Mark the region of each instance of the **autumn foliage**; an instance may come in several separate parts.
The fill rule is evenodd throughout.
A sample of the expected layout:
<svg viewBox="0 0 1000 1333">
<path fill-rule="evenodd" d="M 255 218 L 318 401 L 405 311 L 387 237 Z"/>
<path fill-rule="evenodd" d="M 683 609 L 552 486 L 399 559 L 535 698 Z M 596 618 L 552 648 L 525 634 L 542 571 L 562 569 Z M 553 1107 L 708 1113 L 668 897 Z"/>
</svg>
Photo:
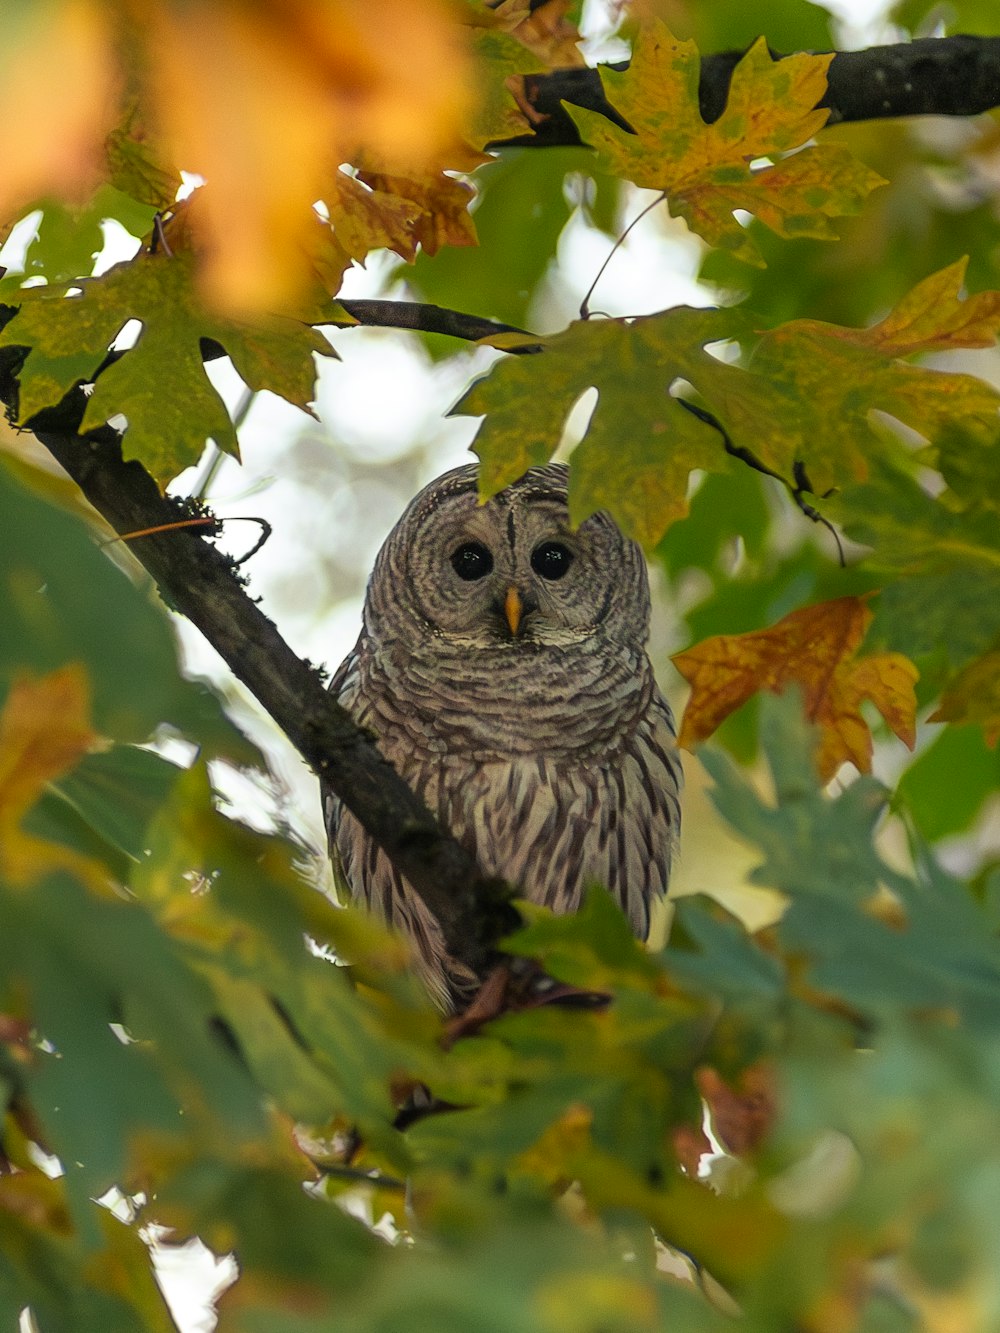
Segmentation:
<svg viewBox="0 0 1000 1333">
<path fill-rule="evenodd" d="M 626 13 L 627 64 L 599 75 L 612 115 L 566 101 L 580 146 L 541 148 L 536 76 L 582 68 L 578 4 L 521 0 L 38 1 L 5 13 L 0 66 L 0 240 L 11 240 L 0 292 L 0 704 L 0 1326 L 52 1333 L 176 1327 L 155 1280 L 148 1246 L 198 1237 L 240 1266 L 217 1308 L 220 1329 L 275 1333 L 492 1328 L 558 1333 L 667 1328 L 692 1333 L 984 1333 L 999 1326 L 1000 888 L 994 812 L 1000 779 L 1000 261 L 997 121 L 832 124 L 824 101 L 836 38 L 826 13 L 808 2 L 671 4 L 672 32 L 642 4 Z M 166 489 L 212 447 L 237 460 L 248 445 L 212 365 L 308 414 L 357 322 L 416 329 L 435 307 L 459 308 L 477 356 L 428 334 L 427 354 L 461 368 L 465 388 L 451 409 L 480 461 L 482 495 L 569 451 L 572 522 L 605 508 L 646 550 L 669 622 L 657 645 L 663 682 L 678 703 L 691 792 L 679 898 L 667 945 L 643 950 L 600 885 L 571 920 L 529 906 L 507 948 L 599 1004 L 523 1006 L 452 1038 L 408 971 L 404 942 L 380 924 L 333 905 L 303 873 L 303 845 L 283 823 L 264 833 L 233 818 L 212 786 L 224 770 L 264 784 L 268 761 L 228 716 L 220 693 L 185 675 L 169 613 L 127 551 L 32 444 L 58 430 L 69 402 L 95 469 L 108 442 Z M 686 254 L 701 304 L 632 308 L 615 283 L 635 235 L 652 237 L 658 271 Z M 699 53 L 741 49 L 719 117 L 702 115 Z M 380 251 L 391 301 L 362 309 L 341 287 Z M 583 228 L 607 256 L 571 295 L 562 246 Z M 892 9 L 902 35 L 939 23 L 928 0 L 901 0 Z M 132 258 L 94 267 L 113 229 L 131 238 Z M 698 843 L 698 802 L 705 774 L 715 819 Z M 955 0 L 956 24 L 983 22 L 973 0 Z M 713 842 L 750 850 L 713 860 Z M 303 587 L 324 558 L 307 551 Z"/>
</svg>

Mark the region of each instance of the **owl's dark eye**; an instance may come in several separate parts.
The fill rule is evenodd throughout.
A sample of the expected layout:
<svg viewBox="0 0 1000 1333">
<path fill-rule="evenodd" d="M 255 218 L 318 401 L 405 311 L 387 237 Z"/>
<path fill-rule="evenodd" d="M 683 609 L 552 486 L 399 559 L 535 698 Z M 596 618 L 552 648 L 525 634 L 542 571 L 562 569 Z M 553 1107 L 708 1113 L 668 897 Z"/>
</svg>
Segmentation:
<svg viewBox="0 0 1000 1333">
<path fill-rule="evenodd" d="M 466 581 L 476 581 L 488 575 L 493 570 L 493 558 L 487 547 L 478 542 L 466 542 L 459 546 L 451 555 L 451 563 L 459 577 Z"/>
<path fill-rule="evenodd" d="M 572 552 L 562 543 L 554 541 L 546 541 L 536 547 L 531 556 L 531 566 L 535 573 L 549 581 L 559 580 L 567 573 L 573 558 Z"/>
</svg>

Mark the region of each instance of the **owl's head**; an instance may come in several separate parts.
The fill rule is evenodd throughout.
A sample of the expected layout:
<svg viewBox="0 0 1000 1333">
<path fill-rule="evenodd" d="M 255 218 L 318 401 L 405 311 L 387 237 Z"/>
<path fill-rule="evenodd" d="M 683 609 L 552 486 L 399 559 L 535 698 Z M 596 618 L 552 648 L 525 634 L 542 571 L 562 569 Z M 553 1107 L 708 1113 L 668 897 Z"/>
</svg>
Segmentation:
<svg viewBox="0 0 1000 1333">
<path fill-rule="evenodd" d="M 639 547 L 624 536 L 608 514 L 598 512 L 571 530 L 567 502 L 568 469 L 562 464 L 530 469 L 522 478 L 483 504 L 478 501 L 476 464 L 457 468 L 436 479 L 415 497 L 395 526 L 379 554 L 368 590 L 365 611 L 366 630 L 376 637 L 408 640 L 415 645 L 428 637 L 468 651 L 491 649 L 535 651 L 544 646 L 564 647 L 596 637 L 607 642 L 639 646 L 645 641 L 650 613 L 646 566 Z"/>
</svg>

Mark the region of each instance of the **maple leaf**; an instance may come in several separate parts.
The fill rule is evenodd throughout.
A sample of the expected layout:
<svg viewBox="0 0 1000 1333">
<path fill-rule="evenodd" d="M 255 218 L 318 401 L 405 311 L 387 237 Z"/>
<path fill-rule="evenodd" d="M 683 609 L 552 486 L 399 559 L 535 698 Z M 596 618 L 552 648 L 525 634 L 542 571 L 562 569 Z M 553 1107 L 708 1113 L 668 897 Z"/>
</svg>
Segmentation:
<svg viewBox="0 0 1000 1333">
<path fill-rule="evenodd" d="M 926 279 L 873 329 L 854 329 L 802 319 L 757 335 L 746 311 L 678 308 L 630 320 L 583 320 L 550 337 L 496 336 L 485 341 L 506 350 L 528 345 L 542 353 L 501 360 L 465 394 L 452 411 L 486 416 L 472 446 L 481 459 L 480 490 L 484 498 L 516 479 L 528 467 L 547 461 L 558 447 L 570 409 L 586 388 L 598 389 L 598 403 L 572 460 L 569 507 L 575 524 L 599 507 L 608 509 L 631 535 L 649 548 L 687 508 L 687 479 L 691 468 L 717 468 L 722 457 L 720 436 L 679 408 L 668 392 L 678 379 L 692 384 L 737 447 L 748 451 L 779 476 L 792 478 L 796 462 L 802 462 L 816 494 L 868 477 L 873 458 L 885 449 L 885 435 L 869 418 L 880 409 L 931 439 L 959 423 L 995 423 L 1000 392 L 975 377 L 904 364 L 899 355 L 945 347 L 982 346 L 1000 327 L 1000 292 L 958 300 L 964 261 Z M 753 349 L 746 367 L 723 361 L 702 349 L 729 340 Z"/>
<path fill-rule="evenodd" d="M 471 246 L 477 244 L 476 228 L 468 207 L 476 195 L 470 185 L 441 172 L 416 176 L 402 176 L 366 168 L 359 172 L 359 178 L 383 199 L 400 200 L 414 216 L 409 233 L 411 240 L 408 250 L 394 244 L 388 245 L 404 258 L 411 260 L 415 257 L 415 242 L 429 255 L 433 255 L 445 244 L 453 246 Z M 470 171 L 477 166 L 492 160 L 487 155 L 469 152 L 462 162 L 454 161 L 455 168 Z"/>
<path fill-rule="evenodd" d="M 544 339 L 504 337 L 495 345 L 540 344 L 544 354 L 512 357 L 498 363 L 462 397 L 453 412 L 486 416 L 472 446 L 481 460 L 480 491 L 484 498 L 508 485 L 531 466 L 547 462 L 559 444 L 567 416 L 582 392 L 596 385 L 599 397 L 585 436 L 573 454 L 569 487 L 570 516 L 574 526 L 599 509 L 610 510 L 626 532 L 648 548 L 656 544 L 671 521 L 687 512 L 688 475 L 692 469 L 717 467 L 722 449 L 719 433 L 686 411 L 667 392 L 676 378 L 684 378 L 707 393 L 711 384 L 738 380 L 728 388 L 735 413 L 741 385 L 753 389 L 751 376 L 704 353 L 701 344 L 732 337 L 745 326 L 738 312 L 679 308 L 631 321 L 599 320 L 576 322 L 563 332 Z M 744 414 L 752 419 L 757 411 L 747 403 Z"/>
<path fill-rule="evenodd" d="M 629 134 L 598 113 L 566 104 L 585 141 L 596 149 L 610 170 L 644 188 L 660 190 L 668 196 L 671 210 L 711 244 L 727 249 L 747 263 L 764 265 L 753 239 L 737 221 L 733 210 L 749 210 L 779 236 L 835 237 L 829 218 L 857 212 L 866 196 L 884 181 L 839 145 L 812 147 L 770 166 L 751 166 L 754 160 L 783 153 L 807 143 L 826 123 L 828 112 L 815 106 L 826 90 L 826 73 L 833 55 L 796 55 L 772 62 L 763 38 L 755 42 L 733 71 L 726 109 L 716 121 L 706 125 L 698 108 L 699 59 L 695 43 L 676 40 L 662 22 L 654 22 L 640 30 L 628 70 L 600 69 L 607 98 L 636 132 Z"/>
<path fill-rule="evenodd" d="M 917 353 L 991 345 L 1000 330 L 1000 292 L 987 291 L 963 300 L 958 299 L 968 259 L 962 259 L 921 281 L 881 323 L 860 330 L 813 320 L 795 320 L 764 333 L 751 354 L 748 369 L 777 388 L 784 388 L 794 411 L 773 423 L 779 428 L 760 439 L 757 454 L 776 470 L 787 471 L 791 454 L 806 461 L 815 492 L 821 493 L 848 478 L 864 479 L 869 473 L 868 448 L 877 438 L 868 419 L 873 408 L 886 412 L 928 439 L 962 419 L 995 419 L 1000 395 L 994 387 L 975 377 L 904 364 L 899 358 Z"/>
<path fill-rule="evenodd" d="M 57 869 L 68 870 L 101 893 L 108 887 L 108 875 L 96 863 L 75 851 L 22 831 L 22 821 L 41 795 L 47 783 L 69 771 L 92 746 L 95 738 L 89 723 L 90 685 L 84 668 L 76 662 L 39 679 L 20 678 L 12 684 L 0 717 L 0 871 L 12 885 L 24 886 Z"/>
<path fill-rule="evenodd" d="M 942 696 L 939 708 L 928 720 L 932 722 L 977 723 L 982 726 L 987 744 L 994 748 L 1000 738 L 1000 650 L 994 649 L 971 661 L 949 682 Z"/>
<path fill-rule="evenodd" d="M 87 404 L 81 429 L 100 425 L 119 412 L 128 419 L 124 445 L 125 457 L 140 457 L 154 476 L 164 481 L 198 460 L 208 438 L 238 457 L 236 434 L 225 405 L 205 373 L 201 343 L 207 337 L 222 344 L 245 382 L 254 390 L 269 389 L 308 412 L 315 381 L 313 354 L 337 355 L 319 332 L 295 320 L 273 317 L 248 324 L 222 318 L 203 309 L 195 284 L 193 255 L 143 254 L 128 263 L 117 265 L 100 278 L 82 282 L 80 295 L 66 296 L 66 287 L 31 288 L 21 292 L 22 308 L 0 333 L 0 345 L 31 347 L 20 376 L 20 421 L 27 421 L 40 409 L 59 401 L 74 384 L 92 377 L 114 339 L 131 318 L 144 325 L 137 344 L 101 373 Z"/>
<path fill-rule="evenodd" d="M 469 208 L 475 194 L 470 186 L 441 172 L 410 177 L 394 175 L 382 164 L 375 165 L 370 155 L 356 177 L 337 170 L 321 194 L 329 210 L 329 227 L 323 229 L 311 250 L 314 268 L 326 290 L 335 295 L 352 260 L 362 265 L 371 249 L 388 248 L 410 263 L 414 260 L 420 247 L 431 256 L 444 244 L 466 246 L 478 244 L 475 227 Z M 461 164 L 468 171 L 491 159 L 467 149 Z"/>
<path fill-rule="evenodd" d="M 899 653 L 880 653 L 861 658 L 855 656 L 873 616 L 861 598 L 846 597 L 797 610 L 764 631 L 713 637 L 671 658 L 693 690 L 684 715 L 678 743 L 688 748 L 712 734 L 728 715 L 761 689 L 780 695 L 792 684 L 802 687 L 806 716 L 818 726 L 820 735 L 816 761 L 822 779 L 828 781 L 843 762 L 852 762 L 862 772 L 871 772 L 872 738 L 859 706 L 866 698 L 874 704 L 895 734 L 912 750 L 915 740 L 915 666 Z"/>
</svg>

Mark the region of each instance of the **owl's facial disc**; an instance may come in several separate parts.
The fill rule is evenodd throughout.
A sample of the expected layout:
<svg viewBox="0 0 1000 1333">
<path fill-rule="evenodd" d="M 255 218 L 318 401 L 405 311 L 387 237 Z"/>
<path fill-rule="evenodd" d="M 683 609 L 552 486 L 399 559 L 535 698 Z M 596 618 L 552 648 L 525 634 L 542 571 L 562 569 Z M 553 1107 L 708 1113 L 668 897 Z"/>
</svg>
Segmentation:
<svg viewBox="0 0 1000 1333">
<path fill-rule="evenodd" d="M 476 467 L 459 468 L 431 485 L 415 499 L 388 541 L 382 564 L 393 576 L 393 611 L 385 622 L 403 640 L 453 652 L 562 650 L 596 636 L 611 643 L 631 643 L 644 635 L 648 617 L 648 593 L 643 556 L 606 514 L 595 514 L 572 530 L 567 505 L 567 472 L 561 464 L 534 469 L 484 504 L 478 503 Z M 380 621 L 382 609 L 372 598 L 367 613 L 372 628 Z"/>
<path fill-rule="evenodd" d="M 605 579 L 608 563 L 599 535 L 584 529 L 570 534 L 564 502 L 535 499 L 531 505 L 506 503 L 503 496 L 479 507 L 470 496 L 466 503 L 453 503 L 450 514 L 438 513 L 433 535 L 421 533 L 420 567 L 438 571 L 436 583 L 422 578 L 418 587 L 422 616 L 438 632 L 473 647 L 493 644 L 528 648 L 577 640 L 595 629 L 605 599 L 596 592 Z"/>
</svg>

